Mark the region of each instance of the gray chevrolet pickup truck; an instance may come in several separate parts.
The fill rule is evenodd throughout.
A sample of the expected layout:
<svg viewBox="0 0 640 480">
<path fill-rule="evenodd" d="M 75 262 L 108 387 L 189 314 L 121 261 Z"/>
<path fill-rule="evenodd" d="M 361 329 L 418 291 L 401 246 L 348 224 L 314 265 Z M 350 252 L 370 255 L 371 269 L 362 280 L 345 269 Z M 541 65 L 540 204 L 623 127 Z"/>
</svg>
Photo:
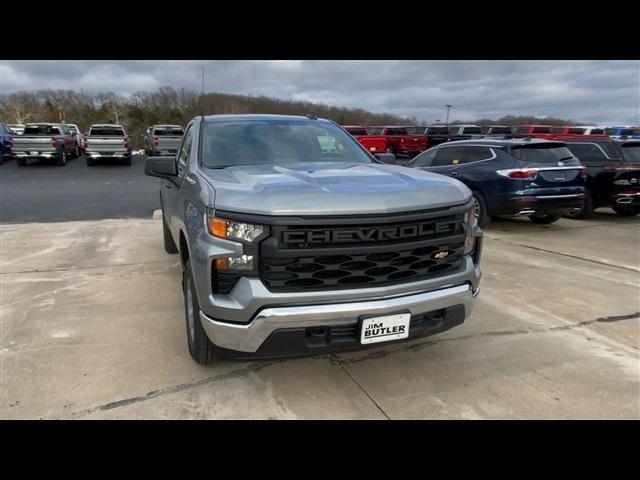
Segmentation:
<svg viewBox="0 0 640 480">
<path fill-rule="evenodd" d="M 25 125 L 24 134 L 13 137 L 13 153 L 16 159 L 18 166 L 25 166 L 29 160 L 54 160 L 58 166 L 65 166 L 68 158 L 78 158 L 81 153 L 76 134 L 69 130 L 65 124 L 53 123 L 31 123 Z"/>
<path fill-rule="evenodd" d="M 148 157 L 145 174 L 159 177 L 165 251 L 180 254 L 188 347 L 194 361 L 205 364 L 219 358 L 249 359 L 316 354 L 361 348 L 438 333 L 463 323 L 472 311 L 479 290 L 482 235 L 475 216 L 471 191 L 455 179 L 380 162 L 334 122 L 314 117 L 267 115 L 216 115 L 195 118 L 190 122 L 176 157 Z"/>
<path fill-rule="evenodd" d="M 155 125 L 148 128 L 147 132 L 144 136 L 145 140 L 145 150 L 147 155 L 152 156 L 176 155 L 184 134 L 184 127 L 177 125 Z"/>
<path fill-rule="evenodd" d="M 131 166 L 132 162 L 132 148 L 129 141 L 129 137 L 126 132 L 123 126 L 115 124 L 96 124 L 91 126 L 89 132 L 85 135 L 83 143 L 83 149 L 85 153 L 88 166 L 93 166 L 98 161 L 119 161 Z"/>
</svg>

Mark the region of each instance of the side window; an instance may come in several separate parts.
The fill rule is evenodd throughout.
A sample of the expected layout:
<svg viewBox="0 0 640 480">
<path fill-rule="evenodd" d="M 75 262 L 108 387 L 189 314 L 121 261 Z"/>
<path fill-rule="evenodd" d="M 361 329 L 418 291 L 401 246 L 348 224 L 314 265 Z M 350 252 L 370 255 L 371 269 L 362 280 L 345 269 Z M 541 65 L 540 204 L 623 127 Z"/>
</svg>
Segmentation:
<svg viewBox="0 0 640 480">
<path fill-rule="evenodd" d="M 603 166 L 608 160 L 601 149 L 596 144 L 582 143 L 567 143 L 567 147 L 580 161 L 583 165 L 590 166 Z"/>
<path fill-rule="evenodd" d="M 189 127 L 185 135 L 177 157 L 177 165 L 178 177 L 181 178 L 185 175 L 187 168 L 187 164 L 191 149 L 193 137 L 192 133 L 193 129 Z"/>
<path fill-rule="evenodd" d="M 461 163 L 460 160 L 461 155 L 460 154 L 461 149 L 458 147 L 445 147 L 439 149 L 432 163 L 432 167 L 441 166 L 446 166 L 457 165 Z"/>
<path fill-rule="evenodd" d="M 432 163 L 439 149 L 434 149 L 425 152 L 415 157 L 411 165 L 413 167 L 428 167 L 432 166 Z"/>
<path fill-rule="evenodd" d="M 486 147 L 460 147 L 461 152 L 458 159 L 460 164 L 465 164 L 488 159 L 492 157 L 493 153 L 491 152 L 490 148 Z"/>
</svg>

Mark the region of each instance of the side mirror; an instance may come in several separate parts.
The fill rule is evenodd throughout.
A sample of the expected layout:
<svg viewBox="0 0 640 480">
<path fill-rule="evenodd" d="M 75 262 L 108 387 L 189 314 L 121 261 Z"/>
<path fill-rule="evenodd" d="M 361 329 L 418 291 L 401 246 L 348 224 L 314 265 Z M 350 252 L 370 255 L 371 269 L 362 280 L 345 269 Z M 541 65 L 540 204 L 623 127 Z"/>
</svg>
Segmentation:
<svg viewBox="0 0 640 480">
<path fill-rule="evenodd" d="M 146 175 L 160 178 L 172 181 L 177 177 L 177 171 L 176 158 L 172 156 L 166 156 L 162 157 L 151 157 L 146 159 L 145 172 Z"/>
<path fill-rule="evenodd" d="M 396 164 L 396 158 L 394 154 L 390 153 L 377 153 L 373 155 L 379 160 L 384 163 L 391 164 Z"/>
</svg>

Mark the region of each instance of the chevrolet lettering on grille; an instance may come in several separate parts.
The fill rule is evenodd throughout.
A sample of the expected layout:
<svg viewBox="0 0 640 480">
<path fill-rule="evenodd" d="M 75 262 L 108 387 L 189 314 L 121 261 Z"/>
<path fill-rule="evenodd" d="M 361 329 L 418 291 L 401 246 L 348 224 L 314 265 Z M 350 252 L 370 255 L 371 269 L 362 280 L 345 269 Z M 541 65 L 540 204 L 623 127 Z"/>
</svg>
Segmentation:
<svg viewBox="0 0 640 480">
<path fill-rule="evenodd" d="M 374 242 L 394 240 L 402 240 L 414 238 L 420 238 L 428 235 L 454 233 L 456 224 L 455 222 L 437 222 L 439 223 L 407 225 L 384 227 L 353 229 L 315 230 L 286 231 L 282 232 L 282 242 L 289 243 L 324 244 L 359 242 Z"/>
</svg>

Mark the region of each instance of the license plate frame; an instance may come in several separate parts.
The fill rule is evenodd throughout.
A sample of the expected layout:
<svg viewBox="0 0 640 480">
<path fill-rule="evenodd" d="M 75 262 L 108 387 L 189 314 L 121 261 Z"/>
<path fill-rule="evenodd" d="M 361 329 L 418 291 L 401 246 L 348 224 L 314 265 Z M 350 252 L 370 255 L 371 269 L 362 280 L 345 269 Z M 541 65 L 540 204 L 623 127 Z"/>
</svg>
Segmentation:
<svg viewBox="0 0 640 480">
<path fill-rule="evenodd" d="M 399 312 L 393 314 L 375 315 L 360 319 L 358 332 L 360 344 L 365 345 L 390 342 L 391 341 L 405 339 L 409 337 L 410 331 L 411 313 L 407 312 Z M 381 331 L 375 335 L 376 331 Z"/>
</svg>

